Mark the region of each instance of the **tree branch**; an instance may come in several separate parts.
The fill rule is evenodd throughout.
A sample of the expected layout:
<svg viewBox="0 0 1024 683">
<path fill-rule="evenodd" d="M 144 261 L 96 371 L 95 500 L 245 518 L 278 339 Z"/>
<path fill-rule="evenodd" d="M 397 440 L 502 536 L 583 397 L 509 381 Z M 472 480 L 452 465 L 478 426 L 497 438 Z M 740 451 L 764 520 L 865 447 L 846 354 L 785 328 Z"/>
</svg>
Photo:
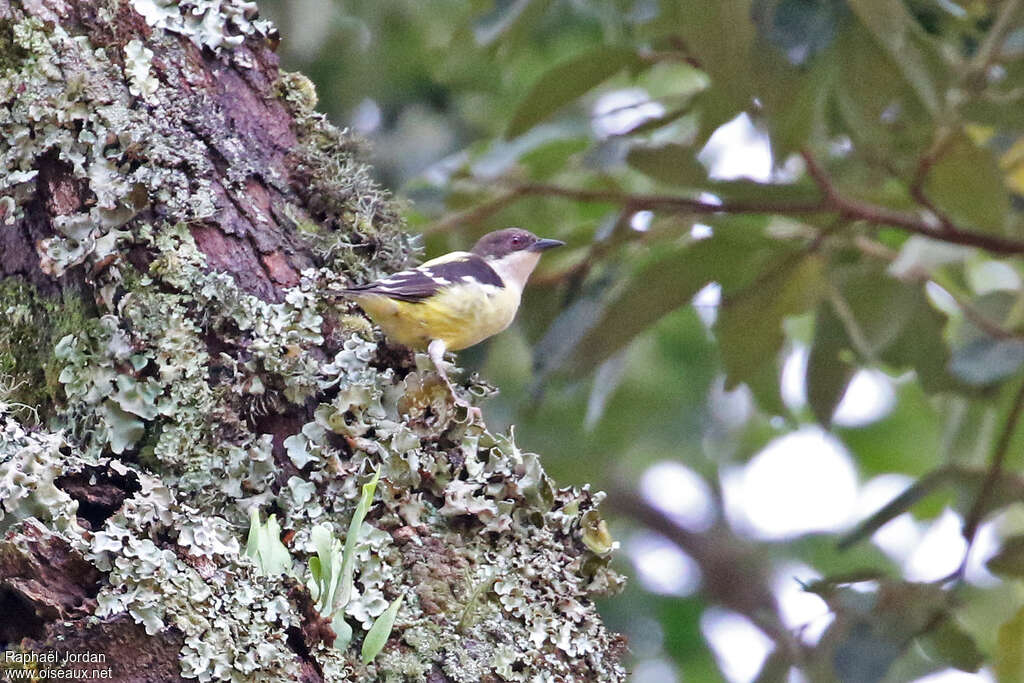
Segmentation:
<svg viewBox="0 0 1024 683">
<path fill-rule="evenodd" d="M 697 214 L 765 214 L 769 213 L 790 214 L 801 214 L 820 213 L 828 211 L 828 205 L 821 202 L 734 202 L 722 203 L 670 195 L 636 194 L 612 190 L 592 190 L 537 183 L 527 183 L 514 186 L 520 195 L 558 197 L 571 200 L 592 203 L 604 203 L 621 205 L 636 211 L 646 210 L 655 211 L 661 210 L 680 211 Z"/>
<path fill-rule="evenodd" d="M 638 194 L 614 190 L 582 189 L 542 183 L 524 183 L 512 185 L 494 199 L 481 205 L 481 215 L 486 217 L 519 197 L 532 196 L 556 197 L 579 202 L 616 204 L 633 211 L 663 211 L 704 215 L 727 214 L 761 214 L 800 215 L 838 213 L 842 218 L 889 226 L 944 242 L 979 248 L 996 254 L 1009 255 L 1024 254 L 1024 240 L 1010 238 L 963 229 L 947 219 L 944 223 L 937 215 L 933 219 L 846 197 L 840 193 L 829 175 L 811 154 L 805 151 L 804 156 L 808 173 L 823 195 L 822 199 L 810 202 L 743 201 L 717 202 L 672 195 Z M 428 228 L 427 232 L 436 232 L 454 225 L 456 219 L 443 221 Z M 460 220 L 482 217 L 473 209 L 458 215 Z"/>
<path fill-rule="evenodd" d="M 806 164 L 808 173 L 825 196 L 827 209 L 838 211 L 847 218 L 878 224 L 887 225 L 944 242 L 980 248 L 994 253 L 1007 254 L 1024 254 L 1024 241 L 967 230 L 957 226 L 947 216 L 935 215 L 938 227 L 923 217 L 848 198 L 841 195 L 825 169 L 808 150 L 803 150 L 801 154 Z"/>
</svg>

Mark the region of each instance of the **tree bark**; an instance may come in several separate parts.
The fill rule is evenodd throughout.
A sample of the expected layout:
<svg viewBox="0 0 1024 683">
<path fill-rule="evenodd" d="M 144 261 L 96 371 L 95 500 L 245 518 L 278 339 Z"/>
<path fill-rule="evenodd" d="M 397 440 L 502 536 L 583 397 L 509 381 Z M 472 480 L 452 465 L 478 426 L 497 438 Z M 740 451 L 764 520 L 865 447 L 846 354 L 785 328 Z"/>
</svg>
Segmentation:
<svg viewBox="0 0 1024 683">
<path fill-rule="evenodd" d="M 621 680 L 624 643 L 602 625 L 592 598 L 616 589 L 621 579 L 607 567 L 613 545 L 596 511 L 601 495 L 554 487 L 535 454 L 521 452 L 510 438 L 465 423 L 425 359 L 385 342 L 358 310 L 326 293 L 409 263 L 410 243 L 388 198 L 371 180 L 353 142 L 314 111 L 316 93 L 305 77 L 278 72 L 274 29 L 242 0 L 0 0 L 0 154 L 0 311 L 0 636 L 8 678 L 23 669 L 55 668 L 108 671 L 107 681 L 290 680 L 568 681 Z M 313 527 L 324 525 L 344 540 L 362 485 L 374 471 L 381 473 L 375 501 L 357 538 L 354 597 L 343 609 L 355 639 L 343 649 L 304 585 Z M 243 549 L 253 509 L 276 516 L 293 561 L 291 573 L 264 575 Z M 358 647 L 369 627 L 399 595 L 405 597 L 383 652 L 364 664 Z M 45 659 L 52 653 L 79 655 L 78 663 L 54 664 Z"/>
</svg>

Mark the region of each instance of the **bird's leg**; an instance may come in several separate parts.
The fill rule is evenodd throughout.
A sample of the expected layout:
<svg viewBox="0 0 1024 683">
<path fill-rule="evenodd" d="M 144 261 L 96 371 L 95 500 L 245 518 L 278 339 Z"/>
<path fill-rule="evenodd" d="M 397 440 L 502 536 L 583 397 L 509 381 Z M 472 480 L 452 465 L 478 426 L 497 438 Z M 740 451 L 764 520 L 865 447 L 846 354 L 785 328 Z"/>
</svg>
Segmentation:
<svg viewBox="0 0 1024 683">
<path fill-rule="evenodd" d="M 482 421 L 482 412 L 479 407 L 474 406 L 464 399 L 458 396 L 454 387 L 447 375 L 445 367 L 444 354 L 446 350 L 446 345 L 441 339 L 434 339 L 428 346 L 428 354 L 434 364 L 438 374 L 446 385 L 453 399 L 455 405 L 466 408 L 471 422 Z"/>
</svg>

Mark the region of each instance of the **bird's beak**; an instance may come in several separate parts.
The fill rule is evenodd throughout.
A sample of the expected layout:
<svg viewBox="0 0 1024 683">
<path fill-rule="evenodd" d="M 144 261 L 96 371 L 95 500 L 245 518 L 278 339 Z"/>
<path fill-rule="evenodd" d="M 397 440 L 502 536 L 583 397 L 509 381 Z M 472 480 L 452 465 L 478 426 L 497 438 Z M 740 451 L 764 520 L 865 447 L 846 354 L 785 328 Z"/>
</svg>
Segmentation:
<svg viewBox="0 0 1024 683">
<path fill-rule="evenodd" d="M 527 248 L 529 251 L 538 252 L 562 246 L 564 246 L 565 242 L 553 239 L 539 239 Z"/>
</svg>

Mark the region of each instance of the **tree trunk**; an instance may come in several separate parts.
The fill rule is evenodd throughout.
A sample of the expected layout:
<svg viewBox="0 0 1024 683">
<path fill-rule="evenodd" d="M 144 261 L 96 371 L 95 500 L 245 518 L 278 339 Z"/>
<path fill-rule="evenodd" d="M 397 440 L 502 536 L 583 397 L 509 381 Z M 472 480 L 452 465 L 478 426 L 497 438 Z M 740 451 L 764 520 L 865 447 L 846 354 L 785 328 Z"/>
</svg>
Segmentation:
<svg viewBox="0 0 1024 683">
<path fill-rule="evenodd" d="M 520 452 L 511 439 L 464 423 L 424 358 L 385 343 L 359 311 L 325 292 L 404 266 L 411 246 L 388 199 L 371 181 L 350 140 L 313 111 L 316 93 L 305 77 L 278 72 L 274 30 L 242 0 L 0 0 L 0 91 L 3 95 L 0 189 L 0 577 L 0 636 L 9 678 L 24 669 L 55 668 L 106 671 L 108 681 L 287 680 L 567 681 L 622 680 L 622 639 L 604 629 L 593 604 L 594 595 L 614 590 L 621 579 L 607 567 L 612 544 L 596 511 L 599 495 L 554 487 L 534 454 Z M 362 484 L 377 470 L 381 481 L 356 545 L 355 588 L 343 614 L 356 635 L 347 647 L 335 647 L 335 633 L 305 588 L 313 527 L 324 525 L 344 540 Z M 276 516 L 292 559 L 292 573 L 264 575 L 242 548 L 253 509 Z M 369 626 L 399 595 L 405 597 L 384 649 L 366 665 L 358 650 Z M 65 652 L 79 659 L 61 666 Z"/>
</svg>

